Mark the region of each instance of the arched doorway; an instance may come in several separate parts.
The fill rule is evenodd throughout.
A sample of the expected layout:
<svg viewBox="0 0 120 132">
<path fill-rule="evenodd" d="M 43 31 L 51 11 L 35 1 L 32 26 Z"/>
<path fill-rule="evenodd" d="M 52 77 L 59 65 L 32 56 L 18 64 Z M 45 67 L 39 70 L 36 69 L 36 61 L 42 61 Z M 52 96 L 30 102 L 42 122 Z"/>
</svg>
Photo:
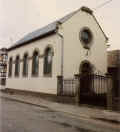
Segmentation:
<svg viewBox="0 0 120 132">
<path fill-rule="evenodd" d="M 93 72 L 93 68 L 89 61 L 86 61 L 86 60 L 82 62 L 80 66 L 80 69 L 79 70 L 80 74 L 85 75 L 92 74 Z"/>
<path fill-rule="evenodd" d="M 90 100 L 87 98 L 91 96 L 89 96 L 91 92 L 91 83 L 92 79 L 91 76 L 93 73 L 93 67 L 90 62 L 85 60 L 85 61 L 82 62 L 80 66 L 79 73 L 80 71 L 80 100 L 85 103 L 84 101 L 88 100 L 86 101 Z"/>
</svg>

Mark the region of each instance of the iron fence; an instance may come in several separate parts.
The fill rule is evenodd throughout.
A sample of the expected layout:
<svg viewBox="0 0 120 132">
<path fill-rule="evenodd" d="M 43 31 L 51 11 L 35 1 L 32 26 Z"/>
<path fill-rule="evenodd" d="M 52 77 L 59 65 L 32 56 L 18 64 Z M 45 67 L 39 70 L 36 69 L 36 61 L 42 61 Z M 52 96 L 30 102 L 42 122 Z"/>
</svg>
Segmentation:
<svg viewBox="0 0 120 132">
<path fill-rule="evenodd" d="M 77 88 L 78 80 L 73 78 L 69 78 L 67 79 L 63 79 L 63 88 L 62 95 L 67 96 L 75 96 L 76 94 Z"/>
<path fill-rule="evenodd" d="M 89 87 L 88 92 L 90 92 L 94 94 L 100 95 L 101 94 L 106 94 L 107 92 L 107 88 L 108 78 L 106 76 L 98 75 L 92 74 L 94 75 L 88 75 L 85 77 L 85 81 L 87 78 L 88 82 L 85 82 L 89 84 L 88 89 Z"/>
<path fill-rule="evenodd" d="M 69 78 L 63 79 L 62 84 L 63 82 L 62 95 L 71 96 L 75 96 L 77 91 L 77 88 L 81 89 L 80 90 L 80 92 L 82 92 L 86 93 L 99 95 L 106 94 L 108 89 L 108 80 L 109 78 L 105 76 L 92 74 L 93 75 L 89 74 L 91 75 L 83 76 L 79 76 L 79 79 L 71 78 Z"/>
<path fill-rule="evenodd" d="M 111 77 L 101 75 L 91 74 L 93 75 L 89 74 L 91 75 L 81 76 L 80 79 L 80 102 L 83 103 L 97 106 L 101 106 L 106 107 L 108 104 L 110 108 L 112 104 L 112 81 Z"/>
</svg>

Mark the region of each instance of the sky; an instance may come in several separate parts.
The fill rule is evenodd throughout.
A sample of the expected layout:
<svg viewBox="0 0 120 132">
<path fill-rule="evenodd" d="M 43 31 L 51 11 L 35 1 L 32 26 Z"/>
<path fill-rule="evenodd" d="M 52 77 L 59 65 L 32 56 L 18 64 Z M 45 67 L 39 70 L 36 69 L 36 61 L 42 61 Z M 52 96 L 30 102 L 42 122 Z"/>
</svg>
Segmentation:
<svg viewBox="0 0 120 132">
<path fill-rule="evenodd" d="M 0 48 L 4 47 L 8 47 L 12 45 L 18 40 L 28 33 L 33 31 L 46 25 L 55 20 L 60 18 L 73 11 L 78 9 L 82 6 L 86 6 L 92 9 L 96 8 L 97 7 L 108 0 L 57 0 L 0 0 Z M 109 50 L 116 49 L 120 49 L 120 36 L 119 38 L 120 32 L 119 28 L 120 20 L 120 1 L 118 0 L 113 0 L 109 3 L 93 12 L 105 33 L 109 39 L 108 45 L 109 43 L 110 47 Z"/>
</svg>

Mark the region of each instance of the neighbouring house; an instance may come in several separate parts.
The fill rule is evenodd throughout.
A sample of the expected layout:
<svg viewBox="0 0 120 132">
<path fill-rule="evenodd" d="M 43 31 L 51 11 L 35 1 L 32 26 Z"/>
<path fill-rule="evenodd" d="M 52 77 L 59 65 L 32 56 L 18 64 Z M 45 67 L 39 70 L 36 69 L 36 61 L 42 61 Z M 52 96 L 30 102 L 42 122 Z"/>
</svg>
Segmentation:
<svg viewBox="0 0 120 132">
<path fill-rule="evenodd" d="M 112 96 L 113 100 L 113 105 L 114 109 L 119 109 L 120 111 L 120 50 L 112 50 L 107 52 L 108 56 L 108 72 L 112 77 L 113 83 L 113 87 L 112 94 L 113 92 Z"/>
<path fill-rule="evenodd" d="M 4 88 L 4 87 L 6 84 L 6 80 L 7 66 L 7 49 L 6 48 L 2 48 L 1 50 L 0 48 L 0 88 Z"/>
<path fill-rule="evenodd" d="M 51 94 L 58 95 L 61 91 L 60 87 L 59 88 L 60 79 L 62 80 L 74 78 L 77 75 L 82 74 L 86 75 L 90 74 L 94 74 L 101 75 L 102 80 L 107 72 L 107 51 L 106 53 L 108 39 L 100 26 L 93 13 L 93 11 L 86 7 L 83 7 L 79 9 L 52 23 L 27 35 L 13 45 L 8 49 L 8 76 L 6 88 L 11 89 L 21 90 Z M 84 84 L 81 86 L 84 87 L 83 92 L 87 91 L 86 89 L 89 84 L 90 86 L 89 79 L 83 79 Z M 104 89 L 102 89 L 101 93 L 105 93 L 107 91 Z M 61 82 L 61 87 L 65 83 Z M 71 88 L 69 86 L 68 92 Z"/>
</svg>

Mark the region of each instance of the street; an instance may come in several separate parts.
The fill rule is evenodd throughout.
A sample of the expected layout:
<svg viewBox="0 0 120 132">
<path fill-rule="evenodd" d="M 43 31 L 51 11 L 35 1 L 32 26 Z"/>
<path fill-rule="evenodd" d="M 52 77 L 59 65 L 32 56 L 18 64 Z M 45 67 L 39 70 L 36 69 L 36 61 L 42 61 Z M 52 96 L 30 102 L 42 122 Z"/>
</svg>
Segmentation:
<svg viewBox="0 0 120 132">
<path fill-rule="evenodd" d="M 107 132 L 106 126 L 105 128 L 101 127 L 100 129 L 99 125 L 95 127 L 95 126 L 94 122 L 86 120 L 76 119 L 71 116 L 70 116 L 67 114 L 59 112 L 56 112 L 46 107 L 42 106 L 39 107 L 34 105 L 26 104 L 18 102 L 4 98 L 0 98 L 0 132 L 40 132 L 92 132 L 99 131 L 103 132 L 104 129 Z M 113 131 L 111 128 L 110 131 L 113 132 Z M 89 128 L 91 129 L 88 129 Z"/>
</svg>

